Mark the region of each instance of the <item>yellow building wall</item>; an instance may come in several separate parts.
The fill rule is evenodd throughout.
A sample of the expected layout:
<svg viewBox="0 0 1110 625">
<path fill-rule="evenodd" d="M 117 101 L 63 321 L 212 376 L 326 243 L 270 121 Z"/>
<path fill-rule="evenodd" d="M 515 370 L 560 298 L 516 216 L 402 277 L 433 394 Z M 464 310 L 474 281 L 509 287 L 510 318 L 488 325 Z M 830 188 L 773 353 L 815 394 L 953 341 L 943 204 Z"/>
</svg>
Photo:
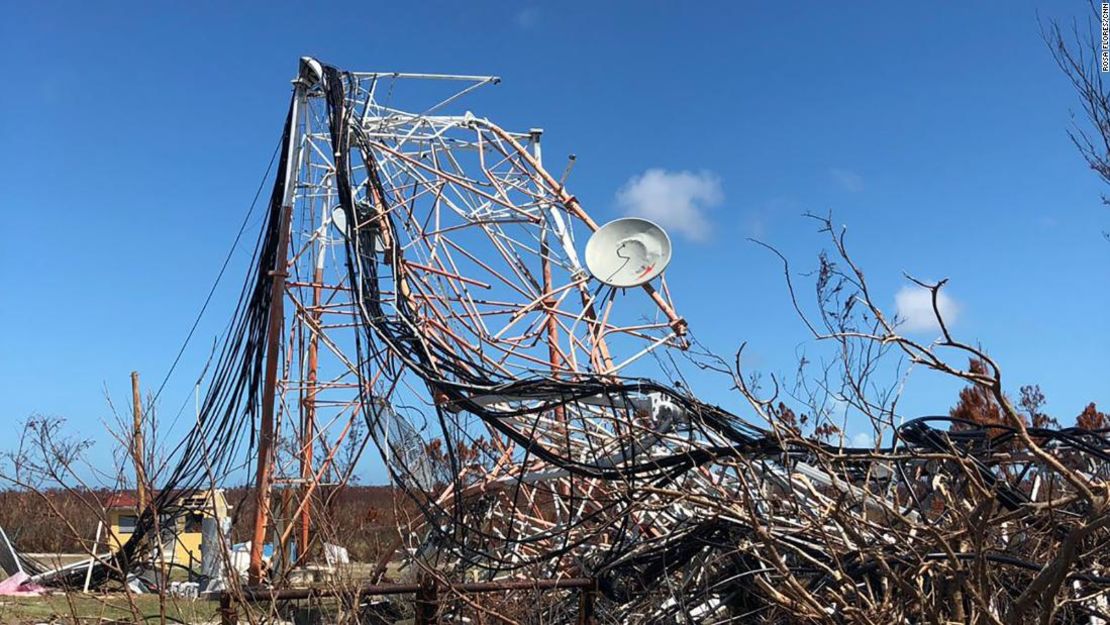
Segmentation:
<svg viewBox="0 0 1110 625">
<path fill-rule="evenodd" d="M 201 558 L 201 549 L 202 535 L 201 531 L 191 532 L 184 532 L 185 518 L 180 516 L 177 520 L 176 536 L 177 538 L 174 551 L 174 561 L 179 563 L 188 564 L 191 556 L 193 561 L 199 562 Z M 135 514 L 126 510 L 111 510 L 109 514 L 108 543 L 112 551 L 116 551 L 131 538 L 133 532 L 121 530 L 120 517 L 135 516 Z"/>
</svg>

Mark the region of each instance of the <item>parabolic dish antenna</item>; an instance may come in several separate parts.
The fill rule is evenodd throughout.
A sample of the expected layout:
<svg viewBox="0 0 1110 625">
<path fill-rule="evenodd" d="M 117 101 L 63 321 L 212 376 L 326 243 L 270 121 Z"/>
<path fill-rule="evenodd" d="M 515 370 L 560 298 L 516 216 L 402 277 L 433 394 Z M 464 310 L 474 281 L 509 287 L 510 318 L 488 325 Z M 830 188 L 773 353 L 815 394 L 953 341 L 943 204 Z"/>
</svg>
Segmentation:
<svg viewBox="0 0 1110 625">
<path fill-rule="evenodd" d="M 332 223 L 339 232 L 344 236 L 348 236 L 348 229 L 346 215 L 344 209 L 340 207 L 336 207 L 332 212 Z"/>
<path fill-rule="evenodd" d="M 592 275 L 603 283 L 617 287 L 631 287 L 645 284 L 662 273 L 670 261 L 672 251 L 669 237 L 662 228 L 650 221 L 629 216 L 609 222 L 593 233 L 586 245 L 585 252 L 586 264 Z"/>
</svg>

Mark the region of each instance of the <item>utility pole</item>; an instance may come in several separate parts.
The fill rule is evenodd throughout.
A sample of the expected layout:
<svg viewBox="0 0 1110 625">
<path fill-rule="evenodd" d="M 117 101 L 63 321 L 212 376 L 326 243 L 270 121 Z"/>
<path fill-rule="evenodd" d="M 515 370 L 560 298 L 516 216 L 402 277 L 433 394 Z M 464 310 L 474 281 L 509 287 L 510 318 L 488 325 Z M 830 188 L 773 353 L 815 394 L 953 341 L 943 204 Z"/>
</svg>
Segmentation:
<svg viewBox="0 0 1110 625">
<path fill-rule="evenodd" d="M 294 82 L 295 95 L 290 115 L 288 149 L 285 158 L 283 189 L 277 247 L 272 275 L 262 402 L 259 429 L 259 442 L 256 479 L 256 506 L 248 571 L 248 583 L 253 586 L 262 582 L 262 554 L 269 523 L 274 452 L 274 413 L 277 389 L 278 362 L 284 331 L 284 302 L 286 285 L 290 232 L 301 153 L 301 114 L 305 109 L 308 85 L 305 78 L 306 71 L 311 70 L 303 58 L 297 78 Z"/>
<path fill-rule="evenodd" d="M 264 384 L 259 428 L 255 499 L 256 504 L 248 572 L 248 583 L 254 587 L 262 582 L 262 554 L 269 522 L 274 451 L 274 412 L 277 388 L 278 361 L 284 328 L 284 296 L 290 222 L 292 213 L 292 204 L 282 205 L 278 226 L 278 239 L 274 265 L 271 271 L 271 287 L 264 375 Z"/>
<path fill-rule="evenodd" d="M 136 473 L 136 492 L 138 512 L 141 514 L 146 509 L 146 479 L 144 467 L 144 446 L 143 423 L 140 386 L 140 373 L 134 370 L 131 374 L 133 409 L 133 426 L 131 451 Z"/>
<path fill-rule="evenodd" d="M 258 585 L 261 581 L 262 554 L 269 520 L 273 463 L 274 411 L 276 399 L 279 350 L 284 328 L 284 298 L 289 230 L 292 206 L 286 206 L 281 209 L 278 243 L 272 275 L 271 298 L 265 360 L 265 374 L 258 442 L 258 456 L 256 478 L 256 506 L 248 575 L 250 585 Z"/>
</svg>

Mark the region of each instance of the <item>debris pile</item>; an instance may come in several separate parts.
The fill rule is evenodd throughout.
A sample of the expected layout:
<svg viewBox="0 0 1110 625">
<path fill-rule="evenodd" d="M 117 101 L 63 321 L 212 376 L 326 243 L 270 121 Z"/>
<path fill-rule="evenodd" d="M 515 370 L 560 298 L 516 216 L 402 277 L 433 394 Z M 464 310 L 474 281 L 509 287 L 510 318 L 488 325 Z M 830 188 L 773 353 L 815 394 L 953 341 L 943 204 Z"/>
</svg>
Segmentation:
<svg viewBox="0 0 1110 625">
<path fill-rule="evenodd" d="M 600 228 L 576 197 L 542 165 L 541 131 L 513 132 L 456 106 L 460 99 L 497 78 L 347 72 L 304 58 L 286 124 L 279 170 L 241 302 L 213 369 L 197 426 L 179 450 L 181 460 L 165 489 L 195 489 L 227 471 L 251 444 L 263 403 L 265 344 L 294 337 L 278 388 L 291 412 L 313 401 L 318 423 L 327 409 L 338 423 L 361 418 L 396 483 L 421 510 L 402 556 L 409 565 L 448 581 L 581 577 L 598 579 L 604 623 L 847 622 L 866 616 L 913 623 L 924 613 L 980 609 L 1000 615 L 1037 592 L 1068 595 L 1057 622 L 1080 622 L 1102 613 L 1094 596 L 1109 584 L 1106 527 L 1086 525 L 1092 500 L 1081 491 L 1106 477 L 1107 432 L 962 423 L 938 416 L 908 421 L 876 448 L 851 448 L 811 438 L 779 423 L 756 424 L 691 395 L 689 386 L 656 381 L 682 379 L 676 357 L 694 343 L 664 277 L 626 288 L 598 280 L 581 261 L 582 238 Z M 1046 573 L 1058 546 L 1084 553 L 1085 569 Z M 574 617 L 569 598 L 535 605 L 540 623 Z M 272 328 L 275 280 L 293 304 L 292 322 Z M 134 557 L 152 520 L 147 516 L 118 558 Z M 304 353 L 334 362 L 306 383 Z M 989 580 L 996 594 L 978 597 L 961 579 Z M 407 107 L 402 92 L 410 86 L 417 102 Z M 454 88 L 443 96 L 427 96 L 442 85 Z M 301 350 L 310 340 L 321 352 Z"/>
</svg>

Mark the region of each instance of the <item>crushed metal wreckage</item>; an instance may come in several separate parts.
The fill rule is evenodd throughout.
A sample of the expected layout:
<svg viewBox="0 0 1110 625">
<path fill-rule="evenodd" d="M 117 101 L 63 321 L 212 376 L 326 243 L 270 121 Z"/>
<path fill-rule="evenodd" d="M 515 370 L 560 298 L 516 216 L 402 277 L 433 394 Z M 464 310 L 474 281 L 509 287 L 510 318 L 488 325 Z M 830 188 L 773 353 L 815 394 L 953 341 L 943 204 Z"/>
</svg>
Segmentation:
<svg viewBox="0 0 1110 625">
<path fill-rule="evenodd" d="M 1078 501 L 1049 510 L 1039 505 L 1048 490 L 1065 499 L 1072 488 L 1053 462 L 1067 463 L 1100 480 L 1106 474 L 1107 433 L 1048 428 L 1030 429 L 1050 457 L 1009 452 L 1020 433 L 1002 425 L 988 429 L 939 417 L 909 420 L 882 446 L 855 449 L 804 437 L 774 424 L 757 425 L 657 378 L 682 379 L 675 357 L 695 343 L 663 277 L 632 286 L 612 286 L 594 276 L 581 259 L 582 238 L 601 228 L 564 184 L 544 168 L 540 131 L 513 132 L 457 106 L 461 100 L 498 78 L 345 71 L 303 58 L 286 122 L 276 180 L 240 305 L 210 376 L 198 423 L 164 489 L 201 489 L 205 481 L 228 473 L 250 444 L 264 414 L 266 345 L 296 337 L 283 352 L 295 364 L 281 369 L 276 391 L 295 432 L 308 404 L 319 424 L 363 420 L 393 479 L 421 512 L 396 557 L 447 582 L 572 577 L 598 580 L 601 622 L 640 623 L 849 621 L 853 610 L 886 609 L 896 619 L 922 607 L 892 599 L 914 587 L 948 587 L 952 562 L 970 562 L 1016 594 L 1045 566 L 1022 546 L 1046 540 L 1083 512 Z M 1075 623 L 1099 612 L 1082 594 L 1107 588 L 1110 577 L 1068 571 L 1066 587 L 1076 598 L 1059 617 Z M 1006 517 L 985 542 L 967 541 L 955 553 L 943 536 L 975 513 Z M 533 605 L 540 623 L 573 622 L 576 607 L 569 596 Z M 135 535 L 115 558 L 135 562 L 152 520 L 145 514 Z M 276 291 L 290 304 L 290 315 L 275 324 Z M 306 378 L 307 357 L 319 371 Z"/>
</svg>

